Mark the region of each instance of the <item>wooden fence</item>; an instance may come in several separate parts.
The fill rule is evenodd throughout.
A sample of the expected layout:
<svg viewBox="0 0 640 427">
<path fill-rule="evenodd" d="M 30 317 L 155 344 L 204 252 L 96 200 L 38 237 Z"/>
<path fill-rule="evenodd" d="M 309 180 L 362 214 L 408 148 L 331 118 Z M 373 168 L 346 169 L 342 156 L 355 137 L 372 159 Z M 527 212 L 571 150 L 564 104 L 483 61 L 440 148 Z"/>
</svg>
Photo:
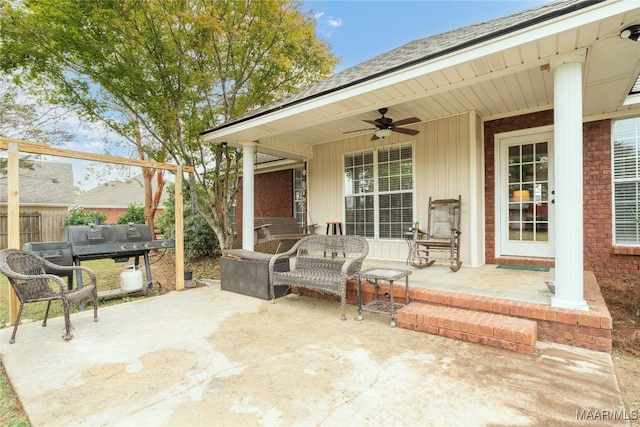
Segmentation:
<svg viewBox="0 0 640 427">
<path fill-rule="evenodd" d="M 58 241 L 62 240 L 62 233 L 64 220 L 68 215 L 68 209 L 65 207 L 61 208 L 51 207 L 34 207 L 29 209 L 21 209 L 19 217 L 20 227 L 20 247 L 27 242 Z M 8 248 L 8 221 L 6 207 L 0 207 L 0 249 Z"/>
</svg>

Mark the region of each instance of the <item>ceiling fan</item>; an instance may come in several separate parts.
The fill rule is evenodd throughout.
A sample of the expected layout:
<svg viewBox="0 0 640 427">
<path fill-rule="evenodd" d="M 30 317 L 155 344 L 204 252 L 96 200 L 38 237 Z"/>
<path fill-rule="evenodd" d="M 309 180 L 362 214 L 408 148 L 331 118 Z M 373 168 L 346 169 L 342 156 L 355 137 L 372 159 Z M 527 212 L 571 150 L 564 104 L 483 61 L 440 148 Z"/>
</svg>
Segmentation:
<svg viewBox="0 0 640 427">
<path fill-rule="evenodd" d="M 420 131 L 398 127 L 401 126 L 420 122 L 421 120 L 415 117 L 407 118 L 394 122 L 393 119 L 385 116 L 388 111 L 388 108 L 381 108 L 377 111 L 381 114 L 380 118 L 373 120 L 363 120 L 364 122 L 369 123 L 375 126 L 374 128 L 368 128 L 345 132 L 346 133 L 361 132 L 367 130 L 375 130 L 374 134 L 370 140 L 375 140 L 389 136 L 392 132 L 396 132 L 409 135 L 416 135 Z"/>
</svg>

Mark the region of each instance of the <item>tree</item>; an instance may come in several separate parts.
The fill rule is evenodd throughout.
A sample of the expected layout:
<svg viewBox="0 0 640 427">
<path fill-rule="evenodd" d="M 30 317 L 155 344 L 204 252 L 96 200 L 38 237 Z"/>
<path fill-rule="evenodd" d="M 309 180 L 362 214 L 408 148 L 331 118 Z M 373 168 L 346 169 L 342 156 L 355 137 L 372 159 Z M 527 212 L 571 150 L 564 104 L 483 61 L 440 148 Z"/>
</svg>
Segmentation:
<svg viewBox="0 0 640 427">
<path fill-rule="evenodd" d="M 36 96 L 44 90 L 36 85 L 25 85 L 21 87 L 13 83 L 10 75 L 0 75 L 0 136 L 5 137 L 47 143 L 53 145 L 58 145 L 72 139 L 72 135 L 58 126 L 59 121 L 63 119 L 65 113 L 54 107 L 45 103 Z"/>
<path fill-rule="evenodd" d="M 55 89 L 50 92 L 50 101 L 79 111 L 83 116 L 93 120 L 102 120 L 119 133 L 133 141 L 144 140 L 149 143 L 137 145 L 143 154 L 156 161 L 168 160 L 196 167 L 197 173 L 189 177 L 189 190 L 195 207 L 215 232 L 223 249 L 233 246 L 233 234 L 229 213 L 237 192 L 242 153 L 229 147 L 203 145 L 198 133 L 326 76 L 337 62 L 327 45 L 315 37 L 314 18 L 300 12 L 298 0 L 122 0 L 118 1 L 26 0 L 22 2 L 5 2 L 0 11 L 0 66 L 6 71 L 24 70 L 21 76 L 24 81 L 45 81 Z"/>
</svg>

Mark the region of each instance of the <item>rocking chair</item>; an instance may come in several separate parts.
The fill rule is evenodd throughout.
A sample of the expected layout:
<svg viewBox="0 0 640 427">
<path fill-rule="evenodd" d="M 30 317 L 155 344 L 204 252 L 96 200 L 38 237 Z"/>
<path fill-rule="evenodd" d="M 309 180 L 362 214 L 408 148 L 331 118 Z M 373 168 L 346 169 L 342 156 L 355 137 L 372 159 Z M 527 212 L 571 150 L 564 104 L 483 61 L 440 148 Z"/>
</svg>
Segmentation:
<svg viewBox="0 0 640 427">
<path fill-rule="evenodd" d="M 10 341 L 10 345 L 14 343 L 24 304 L 33 302 L 48 301 L 42 326 L 46 327 L 51 301 L 61 299 L 64 312 L 65 332 L 61 338 L 69 341 L 73 336 L 71 332 L 70 312 L 73 307 L 93 300 L 94 316 L 94 322 L 98 321 L 97 310 L 98 302 L 95 272 L 86 267 L 80 266 L 60 266 L 52 263 L 30 252 L 17 249 L 2 249 L 0 253 L 0 272 L 7 277 L 19 300 L 20 305 Z M 76 276 L 83 273 L 88 274 L 91 280 L 91 284 L 75 290 L 67 289 L 67 285 L 63 279 L 55 274 L 47 274 L 46 271 L 54 272 L 63 276 L 75 272 Z"/>
<path fill-rule="evenodd" d="M 446 250 L 450 263 L 450 269 L 455 272 L 459 270 L 462 264 L 460 260 L 460 220 L 461 196 L 457 199 L 447 199 L 433 200 L 429 197 L 428 223 L 426 232 L 418 229 L 414 231 L 410 254 L 410 264 L 415 267 L 420 268 L 428 267 L 434 264 L 436 260 L 431 254 L 433 250 L 441 252 Z"/>
</svg>

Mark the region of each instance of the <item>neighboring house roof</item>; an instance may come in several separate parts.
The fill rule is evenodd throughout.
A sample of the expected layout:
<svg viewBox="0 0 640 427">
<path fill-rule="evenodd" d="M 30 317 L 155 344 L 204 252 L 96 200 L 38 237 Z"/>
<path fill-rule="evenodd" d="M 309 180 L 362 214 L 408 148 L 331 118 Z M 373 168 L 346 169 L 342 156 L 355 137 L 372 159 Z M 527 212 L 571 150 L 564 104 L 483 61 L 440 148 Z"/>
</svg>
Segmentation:
<svg viewBox="0 0 640 427">
<path fill-rule="evenodd" d="M 31 205 L 35 206 L 39 205 L 56 206 L 72 206 L 74 202 L 74 186 L 72 165 L 68 163 L 38 162 L 30 160 L 32 167 L 28 168 L 21 165 L 19 169 L 19 199 L 20 205 Z M 8 200 L 8 186 L 6 174 L 0 174 L 0 204 L 6 204 Z"/>
<path fill-rule="evenodd" d="M 124 181 L 111 181 L 89 190 L 76 195 L 75 200 L 76 205 L 85 208 L 126 208 L 132 203 L 139 205 L 144 205 L 144 180 L 142 174 Z M 163 207 L 163 202 L 167 197 L 167 192 L 164 190 L 159 207 Z"/>
<path fill-rule="evenodd" d="M 534 24 L 548 20 L 606 0 L 565 0 L 547 3 L 535 8 L 486 22 L 450 31 L 413 41 L 310 85 L 299 91 L 288 95 L 273 102 L 246 113 L 232 120 L 205 132 L 204 134 L 236 124 L 301 102 L 397 71 L 425 61 L 475 45 L 487 40 L 507 34 Z"/>
</svg>

